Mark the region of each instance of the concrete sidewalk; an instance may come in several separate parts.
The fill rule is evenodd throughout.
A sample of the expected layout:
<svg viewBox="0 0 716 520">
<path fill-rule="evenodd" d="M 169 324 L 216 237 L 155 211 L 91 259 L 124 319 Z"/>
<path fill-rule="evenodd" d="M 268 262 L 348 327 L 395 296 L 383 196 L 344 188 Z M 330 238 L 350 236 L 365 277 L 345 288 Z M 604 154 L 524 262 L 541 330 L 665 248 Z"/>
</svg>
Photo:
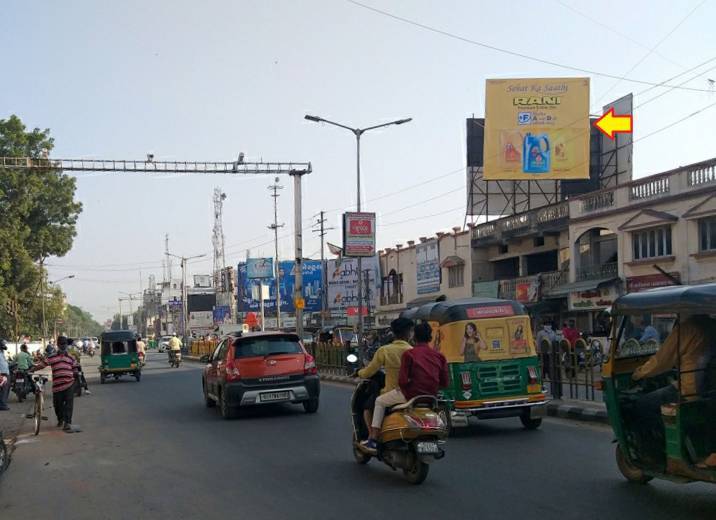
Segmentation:
<svg viewBox="0 0 716 520">
<path fill-rule="evenodd" d="M 562 399 L 560 400 L 551 400 L 547 405 L 546 410 L 548 416 L 605 424 L 609 424 L 605 403 L 598 401 L 593 401 L 573 399 Z M 357 380 L 348 376 L 326 373 L 320 373 L 320 377 L 324 381 L 344 384 L 354 386 Z M 199 357 L 195 356 L 185 355 L 184 360 L 199 362 Z"/>
</svg>

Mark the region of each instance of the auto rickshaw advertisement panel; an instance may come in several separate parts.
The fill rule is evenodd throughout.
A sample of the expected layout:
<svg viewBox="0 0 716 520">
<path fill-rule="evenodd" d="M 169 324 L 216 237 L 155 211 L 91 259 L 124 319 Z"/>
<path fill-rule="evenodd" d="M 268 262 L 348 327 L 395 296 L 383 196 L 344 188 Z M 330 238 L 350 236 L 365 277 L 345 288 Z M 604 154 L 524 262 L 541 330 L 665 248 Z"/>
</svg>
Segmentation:
<svg viewBox="0 0 716 520">
<path fill-rule="evenodd" d="M 444 355 L 448 362 L 457 363 L 501 360 L 535 355 L 534 344 L 527 316 L 516 316 L 508 318 L 496 318 L 465 320 L 447 323 L 440 326 L 435 322 L 429 322 L 433 328 L 433 347 Z"/>
</svg>

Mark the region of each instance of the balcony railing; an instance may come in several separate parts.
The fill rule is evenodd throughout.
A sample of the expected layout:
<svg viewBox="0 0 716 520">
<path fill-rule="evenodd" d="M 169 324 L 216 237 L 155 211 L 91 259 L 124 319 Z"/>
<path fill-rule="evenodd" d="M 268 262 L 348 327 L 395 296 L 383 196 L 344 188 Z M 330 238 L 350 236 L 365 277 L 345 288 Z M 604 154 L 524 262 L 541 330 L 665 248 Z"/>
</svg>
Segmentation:
<svg viewBox="0 0 716 520">
<path fill-rule="evenodd" d="M 562 219 L 566 219 L 569 215 L 569 207 L 567 202 L 563 202 L 522 213 L 506 217 L 476 226 L 473 230 L 472 235 L 473 240 L 496 238 L 504 234 L 517 233 L 521 231 L 532 231 L 536 232 L 544 228 L 550 224 L 555 224 Z"/>
<path fill-rule="evenodd" d="M 612 188 L 605 189 L 571 199 L 569 203 L 569 217 L 573 219 L 589 216 L 614 209 L 627 209 L 632 205 L 702 189 L 711 185 L 716 185 L 716 158 L 710 160 L 685 166 L 674 170 L 637 180 Z"/>
<path fill-rule="evenodd" d="M 555 271 L 542 273 L 541 276 L 542 291 L 547 292 L 561 285 L 565 284 L 569 282 L 569 273 L 566 269 L 562 271 Z"/>
<path fill-rule="evenodd" d="M 588 266 L 578 268 L 576 274 L 576 281 L 594 280 L 599 279 L 614 278 L 618 277 L 618 263 L 616 262 L 598 265 Z"/>
</svg>

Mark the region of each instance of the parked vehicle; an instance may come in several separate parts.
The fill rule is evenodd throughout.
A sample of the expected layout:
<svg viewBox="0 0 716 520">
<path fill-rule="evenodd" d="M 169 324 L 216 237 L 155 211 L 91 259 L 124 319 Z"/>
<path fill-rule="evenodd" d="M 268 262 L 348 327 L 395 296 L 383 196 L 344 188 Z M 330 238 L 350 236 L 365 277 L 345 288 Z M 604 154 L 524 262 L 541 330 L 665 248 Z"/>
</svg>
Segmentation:
<svg viewBox="0 0 716 520">
<path fill-rule="evenodd" d="M 173 337 L 169 335 L 165 336 L 162 336 L 158 342 L 158 352 L 162 353 L 168 350 L 169 349 L 168 345 L 170 340 Z"/>
<path fill-rule="evenodd" d="M 676 367 L 666 373 L 637 381 L 631 380 L 634 371 L 662 348 L 675 325 L 691 316 L 702 315 L 713 324 L 716 307 L 716 283 L 695 286 L 674 286 L 627 294 L 617 299 L 612 306 L 612 312 L 615 317 L 611 340 L 611 352 L 603 368 L 602 381 L 609 419 L 617 441 L 616 452 L 617 467 L 628 481 L 644 484 L 654 478 L 682 482 L 698 481 L 716 483 L 716 467 L 704 463 L 704 459 L 716 452 L 716 351 L 711 337 L 710 352 L 704 352 L 695 367 L 682 367 L 679 353 L 681 336 L 676 336 Z M 679 382 L 674 389 L 676 395 L 673 402 L 660 405 L 660 424 L 657 428 L 645 417 L 642 398 L 651 391 L 667 388 L 674 381 Z M 648 339 L 642 326 L 646 323 L 652 329 Z M 695 388 L 696 393 L 685 388 Z"/>
<path fill-rule="evenodd" d="M 15 363 L 13 368 L 12 364 L 10 368 L 11 374 L 11 388 L 17 397 L 18 402 L 22 402 L 29 393 L 32 393 L 33 389 L 32 379 L 29 372 L 17 369 L 17 365 Z"/>
<path fill-rule="evenodd" d="M 377 452 L 374 456 L 366 451 L 359 443 L 368 437 L 368 429 L 364 419 L 364 404 L 372 392 L 372 379 L 364 379 L 356 386 L 351 399 L 351 409 L 353 429 L 352 447 L 355 460 L 360 464 L 367 464 L 373 456 L 395 470 L 401 469 L 408 481 L 414 484 L 420 484 L 427 478 L 431 461 L 442 459 L 445 455 L 444 444 L 448 434 L 446 414 L 434 396 L 417 396 L 406 403 L 388 408 L 377 443 Z M 357 356 L 350 354 L 347 358 L 348 364 L 355 364 L 358 360 Z M 382 372 L 372 376 L 382 378 Z M 378 386 L 383 386 L 381 381 Z"/>
<path fill-rule="evenodd" d="M 101 337 L 101 360 L 99 369 L 100 373 L 100 383 L 104 384 L 107 378 L 111 376 L 117 380 L 123 375 L 128 374 L 134 376 L 138 383 L 141 379 L 141 367 L 139 364 L 136 342 L 136 334 L 131 331 L 126 330 L 122 331 L 112 331 L 103 333 Z"/>
<path fill-rule="evenodd" d="M 526 430 L 540 427 L 547 400 L 542 384 L 542 377 L 529 317 L 524 306 L 515 301 L 487 298 L 468 298 L 459 300 L 430 303 L 404 311 L 400 316 L 429 323 L 433 329 L 433 348 L 445 355 L 449 365 L 450 384 L 439 396 L 446 402 L 448 424 L 450 428 L 466 427 L 470 416 L 484 419 L 508 417 L 519 417 Z"/>
<path fill-rule="evenodd" d="M 202 375 L 202 386 L 206 407 L 218 405 L 221 415 L 227 419 L 235 416 L 240 407 L 280 403 L 301 403 L 306 413 L 315 413 L 319 406 L 320 383 L 314 358 L 306 351 L 296 334 L 280 332 L 257 332 L 248 334 L 237 333 L 223 338 L 210 356 L 203 356 L 202 361 L 207 363 Z"/>
</svg>

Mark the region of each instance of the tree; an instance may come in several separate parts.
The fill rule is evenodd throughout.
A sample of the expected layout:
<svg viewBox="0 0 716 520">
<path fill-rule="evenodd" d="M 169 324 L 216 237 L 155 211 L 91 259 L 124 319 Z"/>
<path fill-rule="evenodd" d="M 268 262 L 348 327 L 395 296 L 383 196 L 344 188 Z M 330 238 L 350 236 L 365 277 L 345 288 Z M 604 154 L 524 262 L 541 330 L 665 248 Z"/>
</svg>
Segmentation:
<svg viewBox="0 0 716 520">
<path fill-rule="evenodd" d="M 0 168 L 0 305 L 4 305 L 8 300 L 17 301 L 25 322 L 31 316 L 36 305 L 41 302 L 44 285 L 42 278 L 45 274 L 43 263 L 50 256 L 63 256 L 69 251 L 76 233 L 76 224 L 82 205 L 74 200 L 76 187 L 74 179 L 57 170 L 20 170 Z M 0 156 L 44 158 L 48 156 L 54 145 L 54 141 L 47 130 L 34 129 L 29 132 L 18 117 L 14 115 L 0 121 Z M 14 331 L 14 320 L 5 313 L 0 313 L 0 335 L 10 337 Z M 34 328 L 24 323 L 25 328 Z"/>
</svg>

